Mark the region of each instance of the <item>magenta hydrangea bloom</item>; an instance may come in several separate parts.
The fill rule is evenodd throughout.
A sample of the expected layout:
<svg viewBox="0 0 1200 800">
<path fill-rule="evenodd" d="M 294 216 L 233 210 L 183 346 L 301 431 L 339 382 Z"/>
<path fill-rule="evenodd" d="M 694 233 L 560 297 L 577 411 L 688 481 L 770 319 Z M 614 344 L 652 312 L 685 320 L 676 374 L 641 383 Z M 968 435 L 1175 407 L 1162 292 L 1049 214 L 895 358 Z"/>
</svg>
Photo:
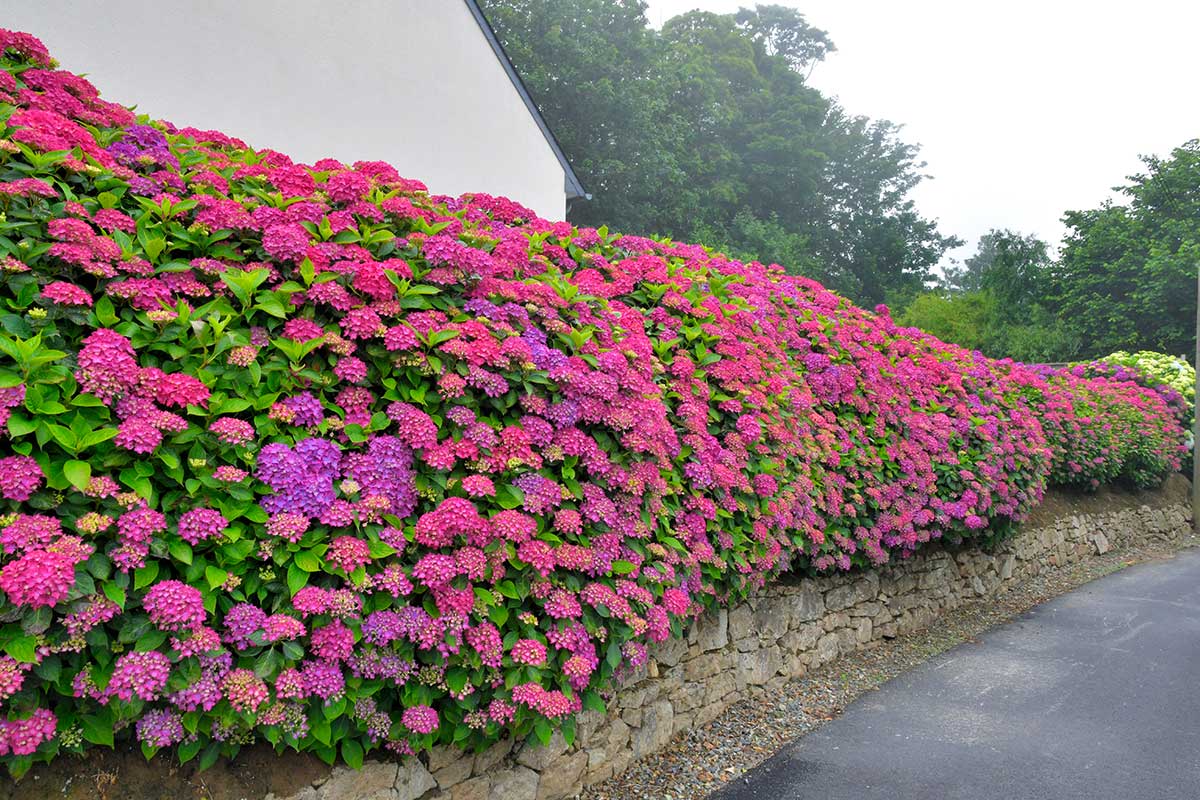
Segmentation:
<svg viewBox="0 0 1200 800">
<path fill-rule="evenodd" d="M 42 471 L 36 460 L 27 456 L 11 456 L 0 459 L 0 495 L 10 500 L 19 501 L 27 500 L 40 486 L 44 478 Z"/>
<path fill-rule="evenodd" d="M 143 605 L 153 623 L 163 631 L 179 631 L 195 628 L 203 624 L 206 615 L 200 591 L 179 581 L 167 580 L 156 583 L 150 587 L 143 599 Z"/>
<path fill-rule="evenodd" d="M 533 666 L 541 666 L 546 662 L 547 653 L 545 645 L 537 640 L 527 639 L 518 639 L 513 645 L 510 651 L 513 660 L 518 663 Z"/>
<path fill-rule="evenodd" d="M 135 697 L 141 700 L 150 701 L 157 699 L 166 686 L 170 671 L 170 662 L 167 656 L 157 651 L 134 651 L 118 656 L 108 685 L 105 691 L 107 696 L 129 701 Z"/>
<path fill-rule="evenodd" d="M 257 710 L 268 698 L 269 694 L 266 684 L 250 669 L 237 669 L 228 673 L 221 682 L 221 688 L 230 704 L 237 712 L 251 712 Z"/>
<path fill-rule="evenodd" d="M 27 718 L 12 719 L 0 721 L 0 755 L 8 755 L 25 756 L 33 754 L 41 744 L 53 738 L 57 729 L 57 718 L 52 711 L 45 709 L 37 709 Z"/>
<path fill-rule="evenodd" d="M 0 588 L 12 603 L 31 608 L 51 607 L 65 600 L 75 582 L 75 566 L 78 561 L 67 554 L 45 550 L 32 550 L 5 565 L 0 571 Z"/>
<path fill-rule="evenodd" d="M 409 729 L 419 734 L 430 734 L 439 727 L 438 715 L 434 709 L 426 705 L 417 705 L 405 709 L 401 717 L 402 724 Z"/>
<path fill-rule="evenodd" d="M 90 293 L 81 287 L 67 282 L 56 281 L 45 285 L 42 289 L 40 295 L 45 300 L 61 305 L 91 307 L 93 303 L 93 299 Z"/>
</svg>

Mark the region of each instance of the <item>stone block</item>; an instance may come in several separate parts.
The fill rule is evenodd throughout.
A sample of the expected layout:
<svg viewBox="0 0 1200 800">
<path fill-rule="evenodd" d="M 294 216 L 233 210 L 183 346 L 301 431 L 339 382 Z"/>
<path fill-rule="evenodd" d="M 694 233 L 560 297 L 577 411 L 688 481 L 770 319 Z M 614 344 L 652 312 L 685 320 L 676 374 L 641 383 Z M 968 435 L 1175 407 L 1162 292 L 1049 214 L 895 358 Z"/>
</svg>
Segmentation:
<svg viewBox="0 0 1200 800">
<path fill-rule="evenodd" d="M 587 753 L 580 751 L 569 755 L 565 755 L 556 760 L 541 774 L 535 800 L 560 800 L 578 792 L 581 788 L 581 780 L 589 762 Z"/>
<path fill-rule="evenodd" d="M 661 700 L 649 706 L 643 710 L 642 724 L 632 735 L 632 750 L 634 758 L 638 758 L 661 749 L 669 742 L 673 733 L 673 709 L 669 701 Z"/>
<path fill-rule="evenodd" d="M 838 638 L 836 634 L 831 633 L 827 633 L 818 640 L 815 653 L 816 659 L 819 663 L 827 663 L 837 656 L 838 652 Z"/>
<path fill-rule="evenodd" d="M 705 614 L 696 624 L 696 643 L 703 652 L 717 650 L 725 647 L 728 643 L 728 612 L 725 608 Z"/>
<path fill-rule="evenodd" d="M 334 768 L 329 778 L 320 788 L 318 795 L 321 800 L 394 800 L 398 766 L 395 762 L 366 761 L 359 770 L 340 766 Z M 416 759 L 408 759 L 409 763 L 416 764 L 428 777 L 428 773 Z M 422 793 L 435 786 L 430 777 L 430 783 Z"/>
<path fill-rule="evenodd" d="M 777 646 L 739 655 L 737 669 L 739 683 L 754 686 L 764 685 L 775 673 L 781 663 Z"/>
<path fill-rule="evenodd" d="M 439 786 L 429 771 L 416 758 L 409 758 L 399 765 L 394 785 L 395 795 L 396 800 L 416 800 L 431 790 Z M 367 797 L 354 796 L 353 800 L 367 800 Z M 462 759 L 464 764 L 468 760 Z"/>
<path fill-rule="evenodd" d="M 444 790 L 456 785 L 471 777 L 473 766 L 473 758 L 459 758 L 432 772 L 432 776 L 438 787 Z"/>
<path fill-rule="evenodd" d="M 650 647 L 649 653 L 662 667 L 673 667 L 680 663 L 689 650 L 685 640 L 672 637 L 663 642 L 654 644 Z"/>
<path fill-rule="evenodd" d="M 536 800 L 539 780 L 538 774 L 524 766 L 518 766 L 499 773 L 493 778 L 489 800 Z"/>
<path fill-rule="evenodd" d="M 754 618 L 753 611 L 748 604 L 742 603 L 730 610 L 728 614 L 728 635 L 735 641 L 758 636 L 754 627 Z"/>
<path fill-rule="evenodd" d="M 491 786 L 489 777 L 481 776 L 469 780 L 454 787 L 451 793 L 452 800 L 489 800 Z"/>
<path fill-rule="evenodd" d="M 716 652 L 702 655 L 684 664 L 684 678 L 688 681 L 694 681 L 703 680 L 717 674 L 723 670 L 728 668 L 730 663 L 729 657 L 724 652 Z"/>
<path fill-rule="evenodd" d="M 790 633 L 781 640 L 781 644 L 785 651 L 796 653 L 807 651 L 814 648 L 822 634 L 823 630 L 820 624 L 815 622 L 802 625 Z"/>
<path fill-rule="evenodd" d="M 753 617 L 755 628 L 761 639 L 769 643 L 773 643 L 786 634 L 790 624 L 790 605 L 785 598 L 773 598 L 760 604 Z"/>
<path fill-rule="evenodd" d="M 523 744 L 516 758 L 517 762 L 539 772 L 543 770 L 567 750 L 568 746 L 560 730 L 555 730 L 549 742 L 543 746 L 540 741 L 532 737 Z"/>
<path fill-rule="evenodd" d="M 476 755 L 473 770 L 473 775 L 482 775 L 489 772 L 505 758 L 513 750 L 514 742 L 511 737 L 506 737 L 482 752 Z"/>
<path fill-rule="evenodd" d="M 825 611 L 824 599 L 821 593 L 810 587 L 805 587 L 790 593 L 788 599 L 790 606 L 790 618 L 792 626 L 818 619 Z"/>
</svg>

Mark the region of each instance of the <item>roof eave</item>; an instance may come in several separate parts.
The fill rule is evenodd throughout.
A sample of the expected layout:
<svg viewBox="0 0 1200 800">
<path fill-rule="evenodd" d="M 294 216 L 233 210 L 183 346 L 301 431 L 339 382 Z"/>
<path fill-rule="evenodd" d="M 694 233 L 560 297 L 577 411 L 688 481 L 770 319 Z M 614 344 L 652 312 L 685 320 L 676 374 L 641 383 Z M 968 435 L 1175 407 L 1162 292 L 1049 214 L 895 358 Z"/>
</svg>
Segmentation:
<svg viewBox="0 0 1200 800">
<path fill-rule="evenodd" d="M 577 199 L 591 200 L 592 195 L 587 193 L 541 113 L 483 12 L 476 0 L 464 0 L 493 51 L 560 164 L 564 172 L 566 196 L 568 200 Z"/>
</svg>

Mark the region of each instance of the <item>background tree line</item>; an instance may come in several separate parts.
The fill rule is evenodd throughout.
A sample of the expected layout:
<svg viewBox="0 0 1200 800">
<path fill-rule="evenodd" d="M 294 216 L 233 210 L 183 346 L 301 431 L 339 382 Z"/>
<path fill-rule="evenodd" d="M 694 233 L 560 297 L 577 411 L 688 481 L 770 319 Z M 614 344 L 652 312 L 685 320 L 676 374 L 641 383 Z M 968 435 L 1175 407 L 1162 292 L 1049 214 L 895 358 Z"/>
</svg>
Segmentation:
<svg viewBox="0 0 1200 800">
<path fill-rule="evenodd" d="M 943 338 L 995 355 L 1026 361 L 1069 361 L 1101 356 L 1119 350 L 1152 350 L 1192 358 L 1195 350 L 1197 271 L 1200 266 L 1200 140 L 1192 140 L 1173 150 L 1169 157 L 1143 156 L 1145 171 L 1129 177 L 1124 185 L 1115 188 L 1122 202 L 1106 202 L 1096 209 L 1067 212 L 1064 217 L 1068 229 L 1057 259 L 1051 259 L 1045 242 L 1007 230 L 994 230 L 982 237 L 976 254 L 961 264 L 945 270 L 937 288 L 919 295 L 899 315 L 899 321 L 925 329 Z"/>
<path fill-rule="evenodd" d="M 593 200 L 575 205 L 568 214 L 574 223 L 704 243 L 740 258 L 774 262 L 819 281 L 867 307 L 887 301 L 899 319 L 988 354 L 1032 361 L 1065 361 L 1125 348 L 1191 352 L 1200 220 L 1200 146 L 1191 141 L 1163 160 L 1146 158 L 1147 172 L 1120 189 L 1128 202 L 1065 215 L 1070 231 L 1056 260 L 1045 243 L 1011 231 L 995 230 L 982 238 L 977 254 L 939 275 L 934 269 L 949 249 L 962 243 L 916 211 L 910 193 L 925 177 L 917 146 L 903 141 L 899 125 L 849 113 L 805 81 L 813 67 L 836 48 L 829 36 L 789 6 L 761 5 L 732 14 L 692 12 L 670 19 L 659 32 L 649 27 L 642 0 L 481 0 L 481 5 Z"/>
</svg>

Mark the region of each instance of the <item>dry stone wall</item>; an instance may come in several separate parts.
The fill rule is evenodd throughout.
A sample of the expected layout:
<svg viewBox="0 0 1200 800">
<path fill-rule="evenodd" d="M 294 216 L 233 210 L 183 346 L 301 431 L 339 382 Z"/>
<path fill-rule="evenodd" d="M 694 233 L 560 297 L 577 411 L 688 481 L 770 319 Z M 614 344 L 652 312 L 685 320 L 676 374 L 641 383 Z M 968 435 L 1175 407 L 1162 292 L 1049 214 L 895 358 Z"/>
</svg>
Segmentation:
<svg viewBox="0 0 1200 800">
<path fill-rule="evenodd" d="M 876 571 L 780 582 L 731 609 L 715 610 L 695 622 L 686 637 L 657 646 L 647 664 L 619 688 L 606 715 L 586 711 L 579 716 L 575 741 L 569 746 L 558 732 L 547 746 L 505 741 L 476 756 L 441 747 L 422 761 L 366 764 L 361 772 L 337 767 L 324 782 L 294 795 L 295 800 L 553 800 L 575 796 L 586 786 L 621 774 L 632 762 L 665 746 L 676 735 L 711 721 L 737 701 L 753 693 L 770 692 L 843 654 L 931 625 L 944 611 L 1001 593 L 1011 585 L 1045 572 L 1135 543 L 1177 540 L 1191 530 L 1187 481 L 1176 475 L 1159 491 L 1134 494 L 1109 489 L 1091 497 L 1052 493 L 1016 536 L 994 550 L 936 548 Z"/>
</svg>

